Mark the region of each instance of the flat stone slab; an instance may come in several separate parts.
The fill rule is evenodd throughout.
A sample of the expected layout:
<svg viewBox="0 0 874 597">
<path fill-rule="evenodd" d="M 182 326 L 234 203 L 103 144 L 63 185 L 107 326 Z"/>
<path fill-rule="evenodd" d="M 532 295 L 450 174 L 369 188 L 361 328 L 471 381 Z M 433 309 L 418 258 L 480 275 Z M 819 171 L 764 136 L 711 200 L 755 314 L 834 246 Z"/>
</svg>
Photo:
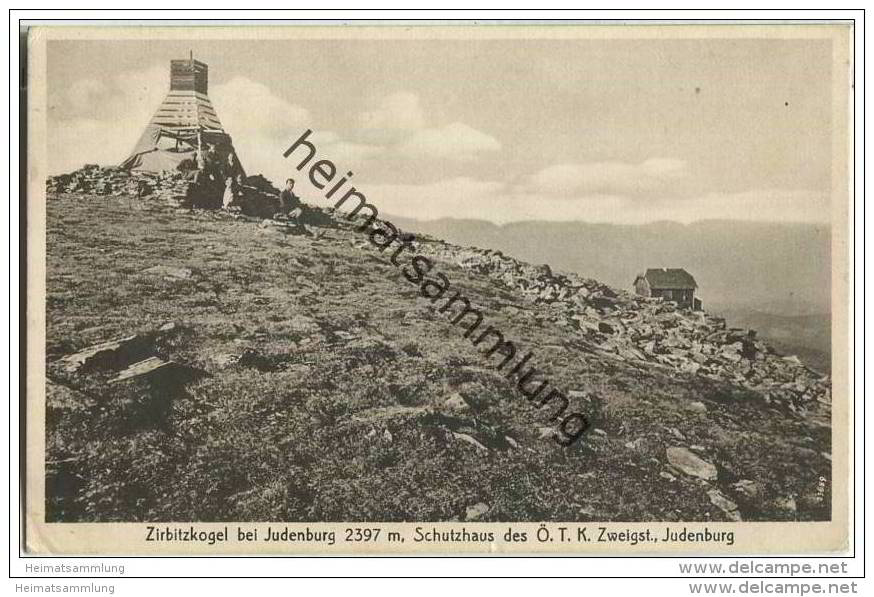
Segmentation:
<svg viewBox="0 0 874 597">
<path fill-rule="evenodd" d="M 127 380 L 152 374 L 160 370 L 168 370 L 175 365 L 172 361 L 166 361 L 158 357 L 151 357 L 132 364 L 124 370 L 115 378 L 110 381 L 110 383 L 115 383 Z"/>
<path fill-rule="evenodd" d="M 156 276 L 160 276 L 167 280 L 190 280 L 194 275 L 194 271 L 188 268 L 174 267 L 163 265 L 157 265 L 143 270 L 143 273 Z"/>
<path fill-rule="evenodd" d="M 688 449 L 681 447 L 671 447 L 667 449 L 667 459 L 671 465 L 688 475 L 710 481 L 716 480 L 718 475 L 716 467 L 712 464 L 700 458 Z"/>
<path fill-rule="evenodd" d="M 736 504 L 725 496 L 717 489 L 708 490 L 708 496 L 712 504 L 722 510 L 730 520 L 738 522 L 742 520 Z"/>
<path fill-rule="evenodd" d="M 395 406 L 379 407 L 356 413 L 352 415 L 351 420 L 359 422 L 369 422 L 395 418 L 396 417 L 403 417 L 418 416 L 432 412 L 432 409 L 425 407 L 411 407 L 396 405 Z"/>
<path fill-rule="evenodd" d="M 110 358 L 132 347 L 139 337 L 135 335 L 105 342 L 88 347 L 77 352 L 67 356 L 62 359 L 65 369 L 69 373 L 75 373 L 84 366 L 89 364 L 93 361 L 108 357 Z"/>
<path fill-rule="evenodd" d="M 458 432 L 451 432 L 454 438 L 465 442 L 471 445 L 480 450 L 488 451 L 487 447 L 473 437 L 467 434 Z"/>
</svg>

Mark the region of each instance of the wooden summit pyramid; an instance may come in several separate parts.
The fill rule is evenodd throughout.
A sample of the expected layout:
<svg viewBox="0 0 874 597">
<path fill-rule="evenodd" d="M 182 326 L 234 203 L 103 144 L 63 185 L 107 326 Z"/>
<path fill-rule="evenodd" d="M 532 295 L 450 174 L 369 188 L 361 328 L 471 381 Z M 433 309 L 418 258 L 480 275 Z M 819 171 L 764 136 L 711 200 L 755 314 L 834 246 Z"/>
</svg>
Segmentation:
<svg viewBox="0 0 874 597">
<path fill-rule="evenodd" d="M 130 156 L 121 164 L 122 168 L 157 172 L 178 169 L 194 169 L 202 166 L 204 156 L 225 163 L 231 158 L 242 173 L 230 136 L 226 133 L 208 96 L 208 65 L 194 59 L 192 54 L 189 59 L 171 60 L 170 69 L 170 90 L 150 121 Z"/>
<path fill-rule="evenodd" d="M 171 60 L 170 90 L 149 124 L 177 130 L 198 129 L 224 132 L 220 121 L 208 96 L 208 66 L 192 58 L 188 60 Z"/>
</svg>

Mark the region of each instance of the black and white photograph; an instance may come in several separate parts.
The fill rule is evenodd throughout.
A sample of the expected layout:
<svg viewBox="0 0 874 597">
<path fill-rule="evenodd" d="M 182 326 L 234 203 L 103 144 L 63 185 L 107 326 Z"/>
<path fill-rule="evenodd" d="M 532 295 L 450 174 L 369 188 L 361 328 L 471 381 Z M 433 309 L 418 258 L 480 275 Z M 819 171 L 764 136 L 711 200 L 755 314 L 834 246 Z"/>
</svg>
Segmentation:
<svg viewBox="0 0 874 597">
<path fill-rule="evenodd" d="M 28 400 L 28 542 L 40 552 L 207 549 L 223 542 L 227 551 L 512 552 L 804 551 L 845 546 L 848 512 L 847 233 L 852 206 L 850 168 L 851 25 L 438 25 L 367 26 L 37 27 L 29 31 L 29 177 L 30 353 Z"/>
</svg>

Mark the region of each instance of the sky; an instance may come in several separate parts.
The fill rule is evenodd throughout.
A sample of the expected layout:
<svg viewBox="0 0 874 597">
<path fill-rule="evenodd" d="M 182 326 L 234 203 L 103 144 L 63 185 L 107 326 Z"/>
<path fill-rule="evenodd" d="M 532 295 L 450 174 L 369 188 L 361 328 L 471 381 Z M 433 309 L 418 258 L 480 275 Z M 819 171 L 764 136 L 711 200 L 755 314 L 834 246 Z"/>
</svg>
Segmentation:
<svg viewBox="0 0 874 597">
<path fill-rule="evenodd" d="M 308 128 L 320 158 L 332 160 L 340 173 L 354 172 L 351 182 L 383 213 L 421 219 L 472 218 L 500 223 L 531 220 L 601 222 L 631 224 L 670 220 L 687 223 L 704 219 L 828 222 L 832 176 L 831 42 L 826 40 L 777 39 L 563 39 L 424 40 L 312 39 L 302 40 L 142 41 L 54 40 L 47 43 L 47 96 L 49 172 L 69 172 L 85 163 L 116 164 L 125 159 L 169 89 L 169 60 L 193 56 L 209 66 L 209 95 L 247 173 L 262 173 L 278 185 L 292 175 L 304 200 L 323 207 L 331 204 L 282 153 Z"/>
</svg>

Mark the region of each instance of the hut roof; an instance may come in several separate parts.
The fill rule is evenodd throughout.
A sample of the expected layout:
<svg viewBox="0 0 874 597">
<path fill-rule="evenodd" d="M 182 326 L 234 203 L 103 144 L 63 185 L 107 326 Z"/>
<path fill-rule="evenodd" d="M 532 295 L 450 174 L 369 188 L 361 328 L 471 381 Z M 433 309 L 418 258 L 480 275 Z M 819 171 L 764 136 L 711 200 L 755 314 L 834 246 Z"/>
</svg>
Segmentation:
<svg viewBox="0 0 874 597">
<path fill-rule="evenodd" d="M 693 276 L 685 270 L 681 268 L 650 268 L 645 272 L 644 277 L 651 288 L 656 289 L 693 289 L 697 288 L 697 284 Z"/>
</svg>

